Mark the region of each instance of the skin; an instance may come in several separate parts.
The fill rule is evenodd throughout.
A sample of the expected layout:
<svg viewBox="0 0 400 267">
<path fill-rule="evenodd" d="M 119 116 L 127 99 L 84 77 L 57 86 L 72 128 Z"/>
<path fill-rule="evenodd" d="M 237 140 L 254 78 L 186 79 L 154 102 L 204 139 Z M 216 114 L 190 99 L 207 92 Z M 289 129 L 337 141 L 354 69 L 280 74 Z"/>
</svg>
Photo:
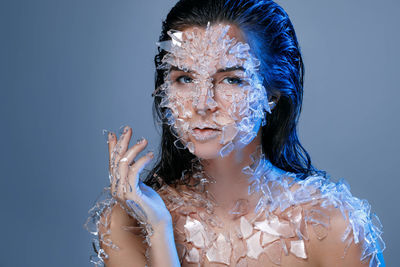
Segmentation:
<svg viewBox="0 0 400 267">
<path fill-rule="evenodd" d="M 108 142 L 110 157 L 109 166 L 111 174 L 115 177 L 117 172 L 119 172 L 121 179 L 118 187 L 115 178 L 111 185 L 111 191 L 120 206 L 114 206 L 111 217 L 111 240 L 119 240 L 115 242 L 122 248 L 118 251 L 106 249 L 106 253 L 110 253 L 110 259 L 106 261 L 107 266 L 144 266 L 145 262 L 144 254 L 143 241 L 138 239 L 137 233 L 125 233 L 121 226 L 137 226 L 137 223 L 128 216 L 121 206 L 127 207 L 126 200 L 132 200 L 139 204 L 146 214 L 154 230 L 154 234 L 150 237 L 152 246 L 151 255 L 151 261 L 154 266 L 179 266 L 179 262 L 174 242 L 171 216 L 160 196 L 151 188 L 139 181 L 139 174 L 145 166 L 154 157 L 151 152 L 140 158 L 134 161 L 136 157 L 147 145 L 147 141 L 143 140 L 128 149 L 130 139 L 132 135 L 132 129 L 127 126 L 118 142 L 114 133 L 110 133 Z M 130 186 L 133 190 L 123 190 L 124 187 L 129 188 Z M 101 228 L 100 233 L 106 230 Z M 132 251 L 132 247 L 137 248 Z"/>
<path fill-rule="evenodd" d="M 146 262 L 144 255 L 145 249 L 142 238 L 134 231 L 122 230 L 126 226 L 137 226 L 137 222 L 122 209 L 126 200 L 133 200 L 142 206 L 155 232 L 151 238 L 151 266 L 180 266 L 175 245 L 171 216 L 160 196 L 152 189 L 139 181 L 138 177 L 140 172 L 151 160 L 154 155 L 150 153 L 136 160 L 137 155 L 147 147 L 147 140 L 129 147 L 129 142 L 132 137 L 132 130 L 129 126 L 118 140 L 114 133 L 109 134 L 108 144 L 110 160 L 109 162 L 110 172 L 115 175 L 119 171 L 122 185 L 130 185 L 133 190 L 124 192 L 121 186 L 117 186 L 114 179 L 111 185 L 111 191 L 116 193 L 115 197 L 119 204 L 114 206 L 111 215 L 111 233 L 108 237 L 121 248 L 117 251 L 104 245 L 101 246 L 110 257 L 104 261 L 108 267 L 123 267 L 144 266 Z M 218 153 L 222 147 L 219 137 L 211 140 L 201 142 L 190 136 L 189 140 L 194 143 L 196 156 L 205 159 L 205 170 L 216 179 L 217 183 L 209 185 L 208 189 L 216 198 L 218 204 L 216 214 L 228 228 L 235 224 L 227 215 L 232 203 L 241 198 L 249 199 L 250 205 L 254 207 L 259 195 L 247 196 L 248 177 L 241 172 L 242 168 L 250 163 L 250 156 L 261 143 L 261 130 L 248 146 L 234 149 L 227 157 L 221 158 Z M 346 227 L 347 223 L 337 209 L 331 209 L 329 213 L 331 220 L 331 226 L 326 239 L 320 240 L 310 231 L 309 241 L 305 242 L 308 260 L 301 260 L 290 254 L 282 257 L 282 266 L 321 266 L 325 267 L 342 266 L 368 266 L 368 262 L 360 262 L 360 248 L 352 242 L 344 259 L 342 258 L 345 245 L 340 239 Z M 210 120 L 212 113 L 219 110 L 224 112 L 228 104 L 217 99 L 218 107 L 211 109 L 201 103 L 197 107 L 193 107 L 189 102 L 184 104 L 195 115 L 189 120 Z M 240 41 L 245 42 L 242 32 L 232 24 L 228 36 L 236 38 Z M 275 266 L 266 257 L 262 256 L 258 261 L 249 262 L 250 266 Z M 171 72 L 171 76 L 182 75 L 181 71 Z M 223 73 L 224 77 L 228 77 L 236 73 Z M 100 234 L 107 232 L 100 226 Z M 206 266 L 220 266 L 215 264 L 211 265 L 206 262 Z M 279 95 L 274 98 L 276 103 L 279 99 Z M 281 172 L 276 167 L 275 172 Z M 218 81 L 222 77 L 215 77 Z M 184 30 L 190 31 L 191 27 Z"/>
<path fill-rule="evenodd" d="M 248 176 L 242 172 L 242 168 L 251 163 L 250 156 L 261 143 L 261 129 L 257 129 L 258 134 L 251 143 L 244 147 L 236 147 L 227 157 L 221 157 L 219 153 L 221 149 L 224 145 L 220 143 L 221 136 L 207 141 L 198 141 L 191 135 L 184 138 L 194 144 L 194 154 L 204 162 L 206 172 L 213 177 L 217 177 L 217 183 L 210 185 L 208 189 L 216 198 L 219 206 L 226 208 L 239 198 L 248 198 L 247 190 L 248 182 Z M 226 124 L 236 122 L 228 110 L 232 103 L 222 97 L 217 96 L 219 91 L 224 91 L 228 94 L 233 94 L 241 89 L 239 86 L 234 83 L 229 82 L 236 78 L 244 78 L 244 70 L 234 70 L 232 71 L 223 71 L 211 72 L 210 75 L 214 82 L 214 87 L 215 95 L 214 100 L 218 103 L 217 107 L 209 108 L 206 104 L 206 90 L 202 91 L 198 105 L 194 107 L 190 97 L 185 98 L 184 108 L 192 114 L 192 118 L 187 118 L 183 116 L 181 111 L 178 118 L 190 124 L 194 122 L 207 122 L 213 124 L 212 115 L 219 112 L 225 118 Z M 180 78 L 173 86 L 175 90 L 183 92 L 188 91 L 192 84 L 189 79 L 194 79 L 196 75 L 177 69 L 173 69 L 170 73 L 170 78 L 173 82 Z M 239 42 L 246 43 L 244 35 L 240 29 L 234 25 L 230 25 L 229 31 L 227 32 L 228 38 L 234 38 Z M 210 66 L 215 66 L 215 70 L 222 70 L 227 67 L 220 64 L 220 58 L 211 58 Z M 273 109 L 279 99 L 279 93 L 271 97 L 272 102 L 269 108 Z M 183 63 L 191 69 L 197 69 L 189 59 Z M 232 187 L 232 191 L 227 193 L 226 186 Z M 252 199 L 257 202 L 259 196 L 254 195 Z M 194 27 L 188 27 L 185 31 L 191 32 Z M 223 25 L 214 25 L 215 28 L 223 28 Z M 205 36 L 205 29 L 202 29 L 202 37 Z M 236 121 L 240 121 L 240 117 L 236 114 L 238 118 Z"/>
<path fill-rule="evenodd" d="M 234 67 L 223 65 L 221 62 L 221 57 L 215 55 L 221 46 L 220 42 L 210 44 L 206 53 L 202 50 L 186 48 L 183 50 L 190 49 L 184 59 L 179 60 L 180 64 L 189 69 L 189 71 L 184 71 L 174 66 L 170 72 L 169 79 L 172 83 L 170 87 L 171 94 L 175 96 L 172 101 L 177 120 L 184 122 L 190 126 L 197 123 L 215 124 L 212 118 L 216 115 L 220 129 L 218 137 L 210 140 L 197 140 L 190 131 L 182 130 L 184 127 L 178 126 L 178 130 L 183 140 L 194 144 L 194 154 L 199 158 L 214 161 L 221 158 L 219 152 L 227 142 L 221 143 L 222 127 L 237 123 L 241 119 L 234 119 L 240 115 L 238 110 L 232 115 L 230 109 L 233 106 L 232 95 L 237 99 L 243 99 L 245 102 L 246 94 L 241 86 L 248 85 L 245 80 L 246 74 L 243 68 L 244 60 L 239 60 L 238 64 Z M 230 26 L 229 30 L 224 38 L 225 39 L 235 38 L 235 43 L 246 43 L 242 33 L 237 27 Z M 190 27 L 183 32 L 190 32 L 195 31 L 198 35 L 198 39 L 205 39 L 210 38 L 206 34 L 204 29 L 200 30 L 194 27 Z M 211 107 L 207 105 L 207 90 L 212 90 L 214 94 L 213 100 L 218 104 Z M 207 62 L 200 67 L 198 63 L 191 60 L 191 56 L 200 57 L 207 57 Z M 222 31 L 225 25 L 214 25 L 211 31 L 217 32 Z M 196 78 L 200 85 L 200 93 L 198 96 L 194 88 Z M 212 88 L 208 88 L 207 82 L 208 78 L 212 80 Z M 235 58 L 235 55 L 230 54 L 226 51 L 230 59 Z M 183 33 L 182 40 L 186 41 L 186 35 Z M 198 99 L 198 103 L 194 105 L 196 97 Z M 237 163 L 241 160 L 234 160 L 233 164 Z M 190 113 L 192 116 L 186 116 L 185 113 Z M 199 74 L 199 70 L 206 73 Z M 241 101 L 237 100 L 236 105 Z"/>
</svg>

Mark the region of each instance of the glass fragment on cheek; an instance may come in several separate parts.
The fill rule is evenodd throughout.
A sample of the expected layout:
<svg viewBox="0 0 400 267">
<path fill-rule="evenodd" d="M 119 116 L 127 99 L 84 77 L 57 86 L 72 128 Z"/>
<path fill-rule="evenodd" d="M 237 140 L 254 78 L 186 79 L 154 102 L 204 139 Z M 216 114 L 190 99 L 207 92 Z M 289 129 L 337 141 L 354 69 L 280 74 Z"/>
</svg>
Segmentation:
<svg viewBox="0 0 400 267">
<path fill-rule="evenodd" d="M 226 144 L 231 141 L 235 138 L 238 132 L 238 127 L 237 129 L 236 124 L 228 124 L 230 125 L 223 126 L 222 130 L 222 134 L 220 143 L 222 144 Z"/>
<path fill-rule="evenodd" d="M 185 120 L 181 118 L 177 118 L 175 121 L 175 123 L 174 127 L 178 133 L 178 136 L 182 136 L 186 135 L 189 130 L 189 125 Z"/>
<path fill-rule="evenodd" d="M 212 119 L 216 124 L 221 125 L 225 125 L 234 124 L 235 122 L 229 114 L 223 112 L 217 111 L 213 113 L 212 118 Z"/>
</svg>

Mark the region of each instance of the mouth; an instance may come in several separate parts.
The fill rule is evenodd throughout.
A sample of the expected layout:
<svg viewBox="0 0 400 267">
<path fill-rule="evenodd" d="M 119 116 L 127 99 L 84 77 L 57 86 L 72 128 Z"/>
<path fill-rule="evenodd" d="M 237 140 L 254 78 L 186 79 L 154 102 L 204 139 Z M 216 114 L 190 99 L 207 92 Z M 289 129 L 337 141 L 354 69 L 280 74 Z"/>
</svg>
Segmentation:
<svg viewBox="0 0 400 267">
<path fill-rule="evenodd" d="M 205 141 L 213 139 L 219 136 L 221 132 L 221 130 L 217 128 L 205 127 L 197 127 L 192 129 L 192 136 L 198 141 Z"/>
<path fill-rule="evenodd" d="M 221 131 L 220 129 L 212 128 L 194 128 L 193 131 L 195 133 L 211 133 L 217 131 Z"/>
<path fill-rule="evenodd" d="M 216 127 L 210 127 L 204 126 L 206 127 L 194 127 L 193 130 L 216 130 L 220 131 L 220 129 Z"/>
</svg>

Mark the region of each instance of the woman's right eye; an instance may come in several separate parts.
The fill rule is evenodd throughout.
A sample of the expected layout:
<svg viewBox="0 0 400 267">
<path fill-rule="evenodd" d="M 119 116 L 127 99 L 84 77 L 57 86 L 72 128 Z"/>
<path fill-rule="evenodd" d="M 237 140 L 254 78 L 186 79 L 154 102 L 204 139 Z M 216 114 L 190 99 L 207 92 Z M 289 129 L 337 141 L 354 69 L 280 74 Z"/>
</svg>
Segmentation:
<svg viewBox="0 0 400 267">
<path fill-rule="evenodd" d="M 180 76 L 175 80 L 178 82 L 184 84 L 192 83 L 193 81 L 193 79 L 191 77 L 184 75 Z"/>
</svg>

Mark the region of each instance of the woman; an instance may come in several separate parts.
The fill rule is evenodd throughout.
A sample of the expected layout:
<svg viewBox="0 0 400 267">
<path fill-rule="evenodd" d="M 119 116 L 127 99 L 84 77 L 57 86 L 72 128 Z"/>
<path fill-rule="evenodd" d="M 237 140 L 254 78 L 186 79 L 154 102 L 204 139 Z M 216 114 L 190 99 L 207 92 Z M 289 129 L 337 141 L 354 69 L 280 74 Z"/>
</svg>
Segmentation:
<svg viewBox="0 0 400 267">
<path fill-rule="evenodd" d="M 159 121 L 162 125 L 162 138 L 160 158 L 143 183 L 139 178 L 140 173 L 153 157 L 152 152 L 136 160 L 137 155 L 146 148 L 147 142 L 144 138 L 129 148 L 132 129 L 126 126 L 119 140 L 113 132 L 108 133 L 110 160 L 110 185 L 108 198 L 97 203 L 91 212 L 92 232 L 98 236 L 96 248 L 97 257 L 91 260 L 98 265 L 104 262 L 109 266 L 233 266 L 384 266 L 381 252 L 385 248 L 381 238 L 381 227 L 375 215 L 371 215 L 369 204 L 352 196 L 345 182 L 332 183 L 324 172 L 315 169 L 308 154 L 298 141 L 296 127 L 301 109 L 303 88 L 303 62 L 293 27 L 286 13 L 274 1 L 236 0 L 181 0 L 172 9 L 164 22 L 159 42 L 159 53 L 156 57 L 156 89 L 154 93 L 154 107 Z"/>
</svg>

